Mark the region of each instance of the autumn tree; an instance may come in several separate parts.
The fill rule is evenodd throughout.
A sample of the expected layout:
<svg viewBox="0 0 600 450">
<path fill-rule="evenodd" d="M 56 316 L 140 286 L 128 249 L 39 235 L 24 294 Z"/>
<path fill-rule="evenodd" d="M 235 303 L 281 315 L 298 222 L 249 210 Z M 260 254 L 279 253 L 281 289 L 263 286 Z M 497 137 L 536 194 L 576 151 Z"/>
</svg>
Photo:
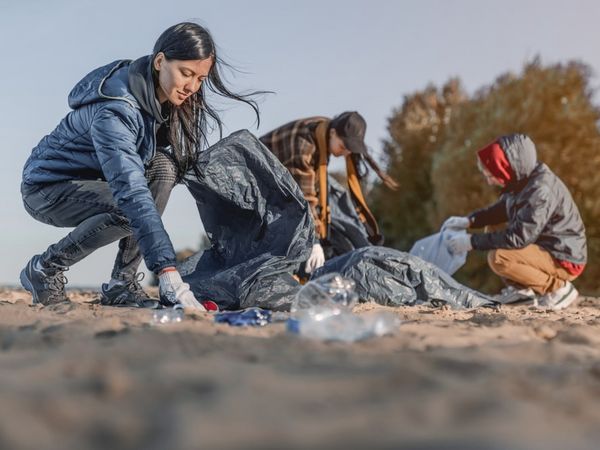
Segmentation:
<svg viewBox="0 0 600 450">
<path fill-rule="evenodd" d="M 398 176 L 403 185 L 395 201 L 377 186 L 371 194 L 380 214 L 387 214 L 384 229 L 391 242 L 405 249 L 416 239 L 435 231 L 447 216 L 465 214 L 494 200 L 499 193 L 485 184 L 476 166 L 476 151 L 501 135 L 518 132 L 528 134 L 536 144 L 539 160 L 545 163 L 565 182 L 580 209 L 587 231 L 589 260 L 587 269 L 576 283 L 579 288 L 591 293 L 600 290 L 596 280 L 600 275 L 600 189 L 600 177 L 596 176 L 600 168 L 600 134 L 598 130 L 599 110 L 593 103 L 589 68 L 581 63 L 573 62 L 544 67 L 538 59 L 525 65 L 521 75 L 505 74 L 467 99 L 461 90 L 457 101 L 450 105 L 451 116 L 434 127 L 435 118 L 431 115 L 427 126 L 423 118 L 428 115 L 415 105 L 430 97 L 443 98 L 443 94 L 432 87 L 406 98 L 402 107 L 394 112 L 389 122 L 390 137 L 385 144 L 390 171 Z M 492 292 L 500 287 L 499 281 L 486 266 L 483 252 L 471 252 L 468 263 L 456 276 L 472 287 Z M 415 116 L 421 117 L 422 127 L 415 127 Z M 437 104 L 431 100 L 427 105 Z"/>
</svg>

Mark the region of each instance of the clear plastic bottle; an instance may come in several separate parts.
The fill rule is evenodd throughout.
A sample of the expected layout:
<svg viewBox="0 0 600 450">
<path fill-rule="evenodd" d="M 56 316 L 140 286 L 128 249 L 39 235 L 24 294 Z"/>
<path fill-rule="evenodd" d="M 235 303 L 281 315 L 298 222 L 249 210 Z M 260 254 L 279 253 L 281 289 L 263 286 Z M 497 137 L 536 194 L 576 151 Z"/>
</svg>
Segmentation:
<svg viewBox="0 0 600 450">
<path fill-rule="evenodd" d="M 372 312 L 359 315 L 349 312 L 327 315 L 321 314 L 315 315 L 306 311 L 295 317 L 288 320 L 287 327 L 288 331 L 301 336 L 313 339 L 327 341 L 334 341 L 353 342 L 369 338 L 393 334 L 400 324 L 400 320 L 395 314 L 388 312 Z"/>
<path fill-rule="evenodd" d="M 184 318 L 184 311 L 183 306 L 178 304 L 170 308 L 166 308 L 154 310 L 153 313 L 152 323 L 156 325 L 161 324 L 176 323 L 181 322 Z"/>
<path fill-rule="evenodd" d="M 354 281 L 343 277 L 338 273 L 330 273 L 309 282 L 302 287 L 297 294 L 292 304 L 291 309 L 292 315 L 297 311 L 314 308 L 344 309 L 351 310 L 358 300 L 358 296 L 355 291 L 355 285 Z"/>
<path fill-rule="evenodd" d="M 392 333 L 398 328 L 400 321 L 395 314 L 388 312 L 375 312 L 357 315 L 351 312 L 358 299 L 353 281 L 343 278 L 340 274 L 332 273 L 311 281 L 300 289 L 292 306 L 292 316 L 287 323 L 288 331 L 306 337 L 320 340 L 352 342 L 368 338 Z"/>
</svg>

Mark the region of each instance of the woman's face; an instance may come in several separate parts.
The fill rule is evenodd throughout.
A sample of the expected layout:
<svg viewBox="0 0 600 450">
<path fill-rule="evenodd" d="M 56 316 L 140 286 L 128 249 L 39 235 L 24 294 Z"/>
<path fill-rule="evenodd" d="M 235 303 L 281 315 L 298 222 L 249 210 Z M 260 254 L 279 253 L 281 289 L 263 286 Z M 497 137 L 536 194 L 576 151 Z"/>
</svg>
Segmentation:
<svg viewBox="0 0 600 450">
<path fill-rule="evenodd" d="M 161 51 L 156 56 L 153 62 L 154 68 L 158 73 L 158 85 L 156 89 L 157 98 L 161 104 L 168 101 L 174 105 L 178 106 L 185 102 L 187 98 L 196 93 L 200 88 L 203 81 L 207 78 L 213 63 L 213 59 L 209 58 L 201 60 L 168 60 Z"/>
<path fill-rule="evenodd" d="M 330 154 L 336 157 L 350 155 L 351 151 L 346 148 L 344 143 L 337 133 L 336 129 L 331 129 L 329 139 L 329 150 Z"/>
</svg>

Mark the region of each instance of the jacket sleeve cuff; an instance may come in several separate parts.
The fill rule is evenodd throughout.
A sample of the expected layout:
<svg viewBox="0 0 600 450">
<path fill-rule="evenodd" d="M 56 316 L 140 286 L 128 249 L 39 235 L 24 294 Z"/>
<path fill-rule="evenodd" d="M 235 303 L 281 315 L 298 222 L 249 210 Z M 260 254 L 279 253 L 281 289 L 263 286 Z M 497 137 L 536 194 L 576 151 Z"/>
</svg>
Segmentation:
<svg viewBox="0 0 600 450">
<path fill-rule="evenodd" d="M 475 234 L 471 234 L 471 245 L 474 250 L 491 250 L 491 248 L 488 248 L 487 242 L 487 233 L 479 233 Z"/>
<path fill-rule="evenodd" d="M 469 220 L 470 223 L 469 228 L 478 229 L 478 228 L 482 228 L 487 225 L 486 223 L 482 223 L 480 216 L 475 212 L 467 216 Z"/>
<path fill-rule="evenodd" d="M 177 261 L 173 260 L 171 261 L 165 261 L 151 268 L 152 272 L 158 276 L 161 271 L 165 268 L 170 267 L 176 267 L 177 265 Z"/>
</svg>

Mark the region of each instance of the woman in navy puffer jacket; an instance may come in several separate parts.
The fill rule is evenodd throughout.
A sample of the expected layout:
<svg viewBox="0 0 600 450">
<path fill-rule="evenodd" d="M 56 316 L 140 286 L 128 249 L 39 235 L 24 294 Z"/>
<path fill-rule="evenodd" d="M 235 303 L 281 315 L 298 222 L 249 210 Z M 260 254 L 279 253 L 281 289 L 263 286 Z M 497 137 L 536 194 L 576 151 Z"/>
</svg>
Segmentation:
<svg viewBox="0 0 600 450">
<path fill-rule="evenodd" d="M 21 189 L 25 208 L 35 219 L 58 227 L 76 227 L 67 236 L 30 260 L 21 273 L 21 283 L 32 295 L 34 303 L 50 304 L 66 300 L 64 271 L 100 247 L 120 239 L 119 250 L 109 283 L 102 285 L 102 304 L 136 306 L 157 305 L 140 288 L 136 274 L 142 255 L 148 268 L 158 275 L 161 302 L 203 309 L 177 271 L 174 249 L 160 217 L 173 187 L 188 169 L 194 166 L 198 150 L 206 141 L 207 118 L 213 119 L 221 129 L 219 115 L 205 102 L 205 89 L 249 104 L 258 113 L 257 105 L 247 97 L 232 93 L 222 82 L 214 42 L 208 31 L 197 24 L 186 22 L 169 27 L 157 40 L 152 54 L 133 61 L 119 60 L 92 71 L 75 86 L 69 96 L 71 111 L 52 132 L 40 141 L 25 164 Z"/>
</svg>

